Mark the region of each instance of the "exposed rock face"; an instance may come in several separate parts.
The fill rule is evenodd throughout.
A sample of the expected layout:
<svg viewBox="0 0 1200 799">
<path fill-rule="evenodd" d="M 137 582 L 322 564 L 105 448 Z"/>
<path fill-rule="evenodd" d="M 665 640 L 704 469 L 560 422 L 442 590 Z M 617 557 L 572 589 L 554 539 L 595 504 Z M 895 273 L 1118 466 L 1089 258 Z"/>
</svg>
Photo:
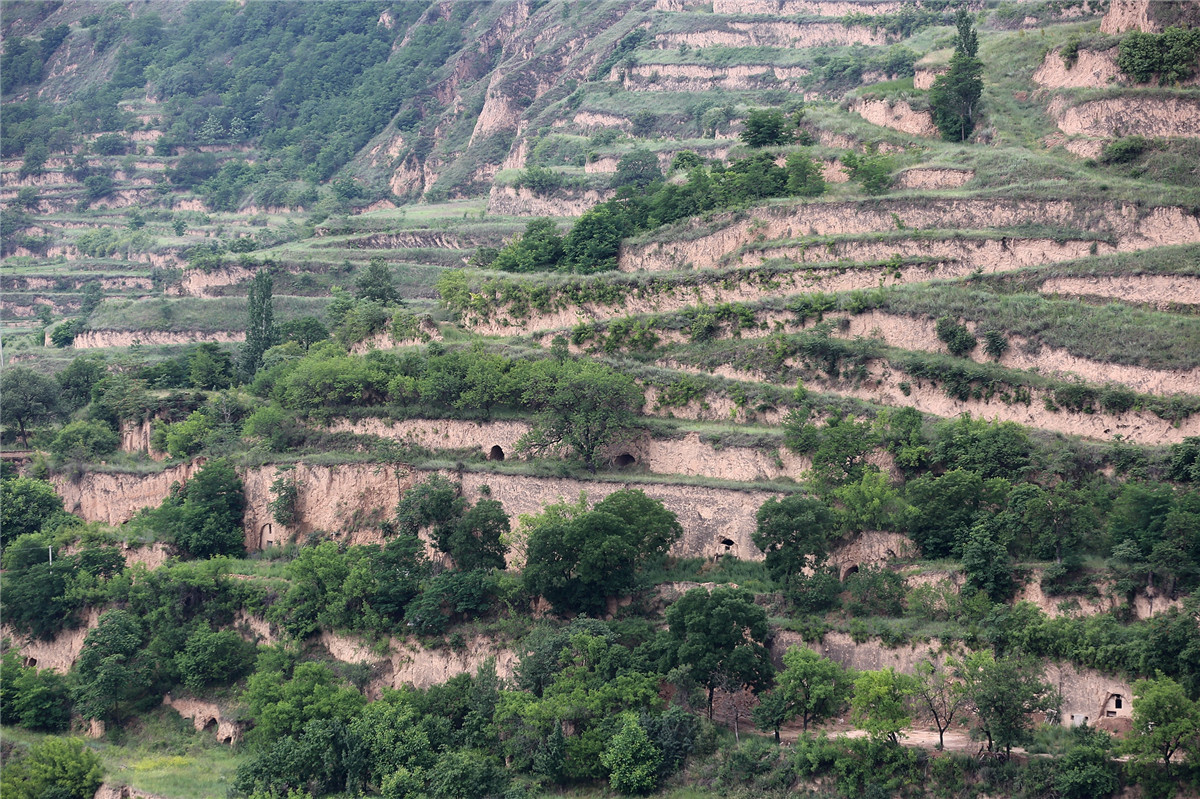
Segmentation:
<svg viewBox="0 0 1200 799">
<path fill-rule="evenodd" d="M 314 532 L 351 543 L 380 543 L 379 523 L 391 515 L 402 493 L 426 475 L 402 464 L 345 464 L 337 466 L 296 465 L 294 471 L 282 472 L 271 466 L 249 470 L 242 475 L 247 503 L 245 517 L 246 548 L 253 551 Z M 474 499 L 484 484 L 490 487 L 490 497 L 499 500 L 511 518 L 539 512 L 544 505 L 564 499 L 572 500 L 584 491 L 593 503 L 624 487 L 638 487 L 676 513 L 685 532 L 671 553 L 684 558 L 732 553 L 747 560 L 763 557 L 751 540 L 758 508 L 773 492 L 704 488 L 691 486 L 584 481 L 562 478 L 541 478 L 491 473 L 464 473 L 449 476 L 461 479 L 465 493 Z M 168 494 L 172 483 L 190 478 L 200 464 L 192 463 L 145 475 L 91 472 L 72 483 L 60 478 L 55 484 L 68 510 L 90 521 L 121 524 L 143 507 L 157 507 Z M 275 521 L 269 505 L 274 498 L 270 486 L 283 474 L 297 482 L 296 523 L 286 527 Z"/>
<path fill-rule="evenodd" d="M 781 67 L 769 65 L 731 65 L 724 68 L 693 64 L 639 64 L 623 72 L 615 66 L 613 79 L 622 77 L 625 88 L 632 91 L 649 92 L 657 91 L 680 92 L 700 92 L 720 89 L 737 90 L 749 90 L 777 87 L 780 82 L 792 82 L 808 74 L 809 70 L 799 67 Z"/>
<path fill-rule="evenodd" d="M 1039 287 L 1043 293 L 1117 298 L 1127 302 L 1150 304 L 1163 309 L 1181 305 L 1200 305 L 1200 277 L 1181 275 L 1118 275 L 1114 276 L 1064 277 L 1050 278 Z"/>
<path fill-rule="evenodd" d="M 907 406 L 942 417 L 952 417 L 968 412 L 977 417 L 1002 421 L 1010 421 L 1032 427 L 1105 441 L 1120 433 L 1126 441 L 1147 445 L 1161 445 L 1179 443 L 1186 437 L 1200 435 L 1200 415 L 1194 415 L 1179 422 L 1177 426 L 1146 411 L 1131 411 L 1118 415 L 1101 412 L 1089 414 L 1047 410 L 1044 400 L 1052 396 L 1037 389 L 1032 391 L 1030 404 L 1006 404 L 998 399 L 990 402 L 973 399 L 964 401 L 948 397 L 940 387 L 915 379 L 884 364 L 874 363 L 869 368 L 870 378 L 859 385 L 830 385 L 827 390 L 896 407 Z"/>
<path fill-rule="evenodd" d="M 862 26 L 847 26 L 837 22 L 816 22 L 802 23 L 786 21 L 725 21 L 708 29 L 660 33 L 655 36 L 655 45 L 661 49 L 674 49 L 684 44 L 697 48 L 720 46 L 731 47 L 814 47 L 824 45 L 882 45 L 888 43 L 887 35 L 881 30 L 875 30 Z"/>
<path fill-rule="evenodd" d="M 1100 29 L 1101 33 L 1116 34 L 1132 30 L 1147 32 L 1158 32 L 1160 29 L 1156 22 L 1152 21 L 1149 14 L 1151 0 L 1110 0 L 1108 11 L 1102 19 Z"/>
<path fill-rule="evenodd" d="M 745 14 L 791 16 L 800 14 L 829 17 L 840 17 L 852 14 L 882 15 L 895 13 L 903 7 L 904 3 L 896 0 L 713 0 L 713 14 Z"/>
<path fill-rule="evenodd" d="M 244 730 L 244 723 L 232 719 L 225 715 L 218 704 L 185 696 L 173 697 L 170 693 L 163 697 L 163 705 L 170 707 L 183 717 L 192 721 L 195 730 L 199 732 L 212 729 L 218 742 L 232 745 L 241 741 Z"/>
<path fill-rule="evenodd" d="M 121 438 L 120 450 L 126 452 L 146 452 L 153 460 L 163 460 L 167 454 L 156 450 L 151 445 L 153 429 L 153 420 L 129 421 L 121 420 L 119 433 Z"/>
<path fill-rule="evenodd" d="M 101 608 L 92 608 L 81 626 L 77 628 L 65 630 L 49 641 L 24 636 L 6 624 L 0 625 L 0 637 L 10 638 L 21 654 L 25 665 L 44 669 L 48 668 L 65 675 L 70 670 L 82 650 L 87 633 L 97 625 L 101 612 Z"/>
<path fill-rule="evenodd" d="M 1050 105 L 1050 113 L 1055 116 L 1058 127 L 1066 134 L 1099 137 L 1125 136 L 1134 134 L 1150 137 L 1200 137 L 1200 100 L 1181 97 L 1119 97 L 1090 101 L 1067 107 L 1065 98 L 1058 97 Z"/>
<path fill-rule="evenodd" d="M 959 187 L 970 181 L 974 174 L 974 170 L 927 167 L 917 167 L 904 170 L 899 176 L 896 184 L 899 188 L 908 189 L 946 189 Z"/>
<path fill-rule="evenodd" d="M 1062 58 L 1062 48 L 1055 48 L 1047 54 L 1042 64 L 1033 75 L 1033 81 L 1039 85 L 1049 88 L 1101 88 L 1118 80 L 1121 73 L 1116 64 L 1116 50 L 1095 51 L 1079 48 L 1074 65 L 1068 69 Z"/>
<path fill-rule="evenodd" d="M 914 88 L 920 90 L 928 90 L 932 88 L 937 78 L 946 72 L 949 67 L 943 66 L 923 66 L 917 65 L 914 71 Z"/>
<path fill-rule="evenodd" d="M 152 346 L 196 343 L 201 342 L 232 343 L 245 341 L 245 331 L 173 331 L 151 330 L 88 330 L 76 336 L 72 345 L 76 349 L 83 349 L 117 347 L 127 347 L 137 344 Z"/>
<path fill-rule="evenodd" d="M 889 128 L 913 135 L 927 137 L 936 137 L 938 132 L 929 111 L 916 111 L 905 101 L 865 100 L 856 101 L 851 110 L 873 124 Z"/>
<path fill-rule="evenodd" d="M 493 185 L 489 193 L 488 206 L 488 213 L 492 214 L 512 216 L 555 217 L 578 217 L 591 208 L 613 196 L 615 192 L 590 190 L 583 192 L 561 192 L 548 197 L 539 196 L 527 188 Z"/>
</svg>

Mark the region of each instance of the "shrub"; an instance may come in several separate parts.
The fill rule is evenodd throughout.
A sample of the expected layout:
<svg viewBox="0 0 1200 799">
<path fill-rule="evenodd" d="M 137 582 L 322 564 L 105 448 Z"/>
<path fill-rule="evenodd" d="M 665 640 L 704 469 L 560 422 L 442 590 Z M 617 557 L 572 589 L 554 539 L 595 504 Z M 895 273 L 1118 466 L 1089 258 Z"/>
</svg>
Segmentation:
<svg viewBox="0 0 1200 799">
<path fill-rule="evenodd" d="M 941 317 L 936 324 L 936 332 L 938 339 L 946 345 L 950 353 L 958 357 L 964 357 L 977 347 L 977 339 L 966 326 L 958 323 L 949 317 Z"/>
<path fill-rule="evenodd" d="M 52 452 L 61 458 L 91 459 L 110 454 L 118 449 L 120 438 L 112 428 L 100 421 L 76 421 L 65 425 L 55 437 L 50 446 Z"/>
</svg>

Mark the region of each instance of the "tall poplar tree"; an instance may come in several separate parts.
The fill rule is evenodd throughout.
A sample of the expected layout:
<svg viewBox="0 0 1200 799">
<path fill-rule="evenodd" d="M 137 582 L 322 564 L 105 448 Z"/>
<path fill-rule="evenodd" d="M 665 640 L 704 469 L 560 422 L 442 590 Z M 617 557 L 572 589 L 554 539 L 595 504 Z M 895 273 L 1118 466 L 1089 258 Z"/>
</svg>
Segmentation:
<svg viewBox="0 0 1200 799">
<path fill-rule="evenodd" d="M 954 53 L 951 58 L 948 71 L 936 79 L 930 93 L 930 102 L 933 113 L 933 119 L 944 139 L 951 141 L 965 141 L 973 131 L 979 101 L 982 91 L 982 61 L 977 57 L 978 45 L 977 33 L 973 28 L 970 13 L 961 8 L 956 15 L 957 36 Z"/>
<path fill-rule="evenodd" d="M 248 299 L 248 313 L 245 342 L 242 348 L 240 368 L 244 379 L 249 380 L 261 366 L 263 353 L 275 343 L 277 336 L 273 318 L 272 296 L 273 280 L 268 271 L 260 270 L 255 275 L 250 285 Z"/>
</svg>

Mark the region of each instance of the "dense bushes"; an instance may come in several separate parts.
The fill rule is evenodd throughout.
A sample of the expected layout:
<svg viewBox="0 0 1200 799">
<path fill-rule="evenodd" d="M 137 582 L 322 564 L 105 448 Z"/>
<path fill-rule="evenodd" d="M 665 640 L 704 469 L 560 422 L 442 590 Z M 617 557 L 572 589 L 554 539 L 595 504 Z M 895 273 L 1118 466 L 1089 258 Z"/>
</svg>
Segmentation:
<svg viewBox="0 0 1200 799">
<path fill-rule="evenodd" d="M 629 155 L 643 154 L 637 158 L 623 158 L 618 173 L 618 185 L 636 187 L 645 193 L 630 193 L 596 206 L 583 214 L 564 238 L 549 219 L 529 221 L 524 233 L 506 246 L 489 262 L 490 268 L 511 272 L 563 271 L 584 274 L 615 269 L 622 238 L 718 208 L 736 206 L 767 198 L 790 196 L 813 197 L 826 191 L 820 167 L 805 151 L 790 152 L 783 167 L 776 164 L 774 155 L 766 152 L 725 164 L 717 163 L 710 167 L 692 166 L 685 184 L 663 183 L 656 155 L 648 151 L 635 151 Z"/>
<path fill-rule="evenodd" d="M 1119 68 L 1136 83 L 1147 83 L 1157 76 L 1161 85 L 1170 85 L 1184 81 L 1192 77 L 1196 70 L 1197 59 L 1200 54 L 1200 28 L 1191 29 L 1169 27 L 1160 34 L 1131 31 L 1121 40 L 1117 62 Z"/>
</svg>

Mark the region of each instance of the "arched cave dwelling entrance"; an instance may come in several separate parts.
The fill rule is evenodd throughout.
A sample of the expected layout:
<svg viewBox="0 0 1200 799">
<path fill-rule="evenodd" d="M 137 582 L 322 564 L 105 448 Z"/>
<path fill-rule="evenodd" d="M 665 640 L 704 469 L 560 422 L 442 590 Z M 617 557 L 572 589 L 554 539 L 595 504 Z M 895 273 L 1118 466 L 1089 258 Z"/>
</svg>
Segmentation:
<svg viewBox="0 0 1200 799">
<path fill-rule="evenodd" d="M 260 534 L 259 549 L 265 549 L 273 542 L 271 541 L 273 529 L 271 523 L 268 522 L 262 525 L 260 529 Z"/>
<path fill-rule="evenodd" d="M 724 549 L 724 554 L 728 555 L 733 553 L 736 543 L 736 542 L 729 538 L 723 538 L 720 542 Z"/>
<path fill-rule="evenodd" d="M 505 461 L 505 454 L 503 448 L 499 445 L 494 445 L 489 452 L 488 459 L 494 461 Z"/>
<path fill-rule="evenodd" d="M 30 668 L 35 668 L 38 662 L 36 658 L 32 657 L 27 657 L 25 661 L 25 667 Z"/>
<path fill-rule="evenodd" d="M 630 467 L 636 464 L 636 459 L 631 453 L 623 453 L 615 458 L 614 463 L 615 466 L 622 469 Z"/>
<path fill-rule="evenodd" d="M 1116 693 L 1110 693 L 1104 704 L 1103 711 L 1103 716 L 1107 718 L 1113 718 L 1131 715 L 1131 709 L 1127 700 L 1122 694 Z"/>
<path fill-rule="evenodd" d="M 218 720 L 214 717 L 208 719 L 203 728 L 203 732 L 216 734 L 218 726 Z"/>
<path fill-rule="evenodd" d="M 860 567 L 857 565 L 851 565 L 842 572 L 840 579 L 844 582 L 849 576 L 858 572 Z"/>
</svg>

